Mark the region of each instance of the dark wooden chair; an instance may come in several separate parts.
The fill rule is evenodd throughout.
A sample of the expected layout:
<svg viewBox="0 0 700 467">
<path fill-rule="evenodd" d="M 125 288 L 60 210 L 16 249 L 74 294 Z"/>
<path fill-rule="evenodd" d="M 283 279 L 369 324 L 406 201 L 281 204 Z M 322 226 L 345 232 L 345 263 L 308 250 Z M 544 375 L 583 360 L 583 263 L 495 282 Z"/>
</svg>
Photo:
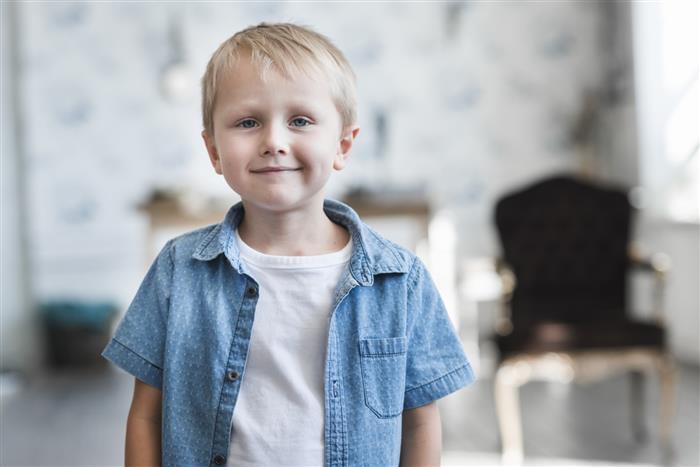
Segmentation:
<svg viewBox="0 0 700 467">
<path fill-rule="evenodd" d="M 494 336 L 499 355 L 495 381 L 495 395 L 504 461 L 510 463 L 523 461 L 523 445 L 518 396 L 518 387 L 534 379 L 566 381 L 594 381 L 619 371 L 629 371 L 632 384 L 632 429 L 638 439 L 644 439 L 642 391 L 643 374 L 657 371 L 661 382 L 660 437 L 668 453 L 674 389 L 674 364 L 668 351 L 662 313 L 663 290 L 668 261 L 662 254 L 644 260 L 630 251 L 630 225 L 633 212 L 625 192 L 564 176 L 554 176 L 505 196 L 498 201 L 495 210 L 495 222 L 502 248 L 502 257 L 497 264 L 505 289 L 501 316 Z M 628 275 L 632 268 L 640 268 L 655 275 L 654 319 L 650 322 L 633 319 L 628 308 L 627 291 Z"/>
</svg>

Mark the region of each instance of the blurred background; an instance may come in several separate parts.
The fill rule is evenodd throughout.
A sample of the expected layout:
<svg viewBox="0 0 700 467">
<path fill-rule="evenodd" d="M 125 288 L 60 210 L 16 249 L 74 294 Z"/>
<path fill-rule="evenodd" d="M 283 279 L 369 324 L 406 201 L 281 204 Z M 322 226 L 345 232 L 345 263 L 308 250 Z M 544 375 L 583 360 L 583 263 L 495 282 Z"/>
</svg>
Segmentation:
<svg viewBox="0 0 700 467">
<path fill-rule="evenodd" d="M 361 133 L 346 170 L 333 176 L 328 195 L 348 202 L 385 235 L 416 251 L 429 265 L 480 379 L 473 386 L 441 400 L 445 465 L 496 465 L 503 461 L 536 465 L 699 465 L 699 317 L 698 6 L 694 0 L 660 2 L 590 1 L 393 3 L 2 2 L 1 236 L 0 407 L 1 465 L 121 465 L 125 424 L 134 379 L 101 361 L 98 354 L 132 298 L 154 254 L 167 239 L 186 230 L 220 221 L 237 198 L 211 168 L 201 138 L 199 79 L 213 50 L 234 32 L 262 21 L 291 21 L 307 25 L 330 37 L 346 53 L 357 75 Z M 624 306 L 630 316 L 655 323 L 640 341 L 624 341 L 624 330 L 590 351 L 566 341 L 508 349 L 503 336 L 518 335 L 516 308 L 526 266 L 503 267 L 515 258 L 503 244 L 504 231 L 494 223 L 497 202 L 543 180 L 564 175 L 579 184 L 622 192 L 633 212 L 628 239 L 640 270 L 624 267 Z M 558 210 L 572 226 L 579 219 L 576 198 L 540 196 L 531 213 L 555 199 L 564 200 Z M 573 243 L 559 246 L 571 261 L 593 256 Z M 541 239 L 553 236 L 537 227 L 527 233 L 533 246 Z M 601 237 L 583 224 L 577 241 Z M 593 203 L 584 217 L 594 219 L 607 205 Z M 670 426 L 670 445 L 664 441 L 664 418 Z M 559 239 L 558 220 L 547 214 Z M 569 338 L 580 329 L 566 327 Z"/>
</svg>

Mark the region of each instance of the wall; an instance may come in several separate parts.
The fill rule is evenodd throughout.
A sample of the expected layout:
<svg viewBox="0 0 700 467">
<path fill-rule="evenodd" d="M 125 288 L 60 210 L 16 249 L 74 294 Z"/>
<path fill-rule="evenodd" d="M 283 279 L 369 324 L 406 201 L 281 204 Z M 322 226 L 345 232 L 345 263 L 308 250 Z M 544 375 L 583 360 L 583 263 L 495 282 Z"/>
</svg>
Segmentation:
<svg viewBox="0 0 700 467">
<path fill-rule="evenodd" d="M 549 172 L 577 170 L 583 163 L 574 135 L 584 113 L 586 95 L 600 93 L 607 73 L 604 11 L 598 2 L 569 2 L 369 3 L 90 3 L 25 3 L 18 5 L 23 84 L 22 103 L 26 134 L 25 160 L 31 218 L 28 226 L 32 274 L 38 301 L 59 297 L 110 298 L 126 306 L 140 280 L 145 256 L 146 221 L 136 208 L 155 189 L 178 189 L 195 199 L 214 197 L 235 201 L 224 182 L 213 174 L 200 139 L 198 80 L 212 51 L 235 30 L 262 21 L 289 20 L 312 26 L 332 38 L 350 59 L 358 76 L 361 134 L 347 169 L 332 180 L 329 194 L 336 195 L 353 186 L 423 186 L 436 209 L 455 218 L 459 234 L 457 245 L 460 257 L 492 255 L 498 252 L 490 221 L 492 202 L 504 192 Z M 175 69 L 177 79 L 168 86 L 163 78 Z"/>
<path fill-rule="evenodd" d="M 665 288 L 664 307 L 664 316 L 669 329 L 669 342 L 673 352 L 680 360 L 697 365 L 700 360 L 700 343 L 698 336 L 700 329 L 700 293 L 697 288 L 700 283 L 700 228 L 697 224 L 677 222 L 645 217 L 641 217 L 638 223 L 638 241 L 644 252 L 651 254 L 661 252 L 669 256 L 671 267 Z M 644 311 L 651 309 L 649 300 L 651 285 L 650 278 L 636 277 L 633 283 L 635 287 L 634 303 L 639 304 L 638 308 Z"/>
<path fill-rule="evenodd" d="M 20 142 L 16 136 L 21 132 L 13 117 L 18 114 L 16 95 L 18 82 L 12 72 L 15 68 L 17 32 L 12 23 L 16 13 L 15 5 L 2 3 L 2 28 L 0 78 L 2 97 L 0 128 L 1 157 L 0 162 L 1 191 L 0 202 L 0 242 L 1 259 L 0 282 L 0 370 L 15 370 L 27 368 L 35 368 L 40 365 L 42 353 L 38 333 L 39 329 L 37 316 L 31 302 L 27 278 L 26 251 L 23 209 L 24 193 L 24 180 L 21 176 L 22 161 L 19 156 Z"/>
<path fill-rule="evenodd" d="M 337 194 L 350 185 L 425 185 L 436 207 L 453 210 L 468 235 L 461 247 L 467 252 L 494 248 L 487 229 L 491 200 L 507 188 L 540 174 L 576 166 L 575 151 L 568 141 L 572 123 L 579 115 L 583 90 L 596 87 L 599 79 L 598 9 L 584 2 L 545 4 L 389 4 L 209 4 L 98 3 L 22 4 L 21 27 L 25 38 L 22 53 L 26 83 L 23 98 L 28 122 L 27 153 L 33 212 L 31 231 L 41 295 L 55 293 L 51 269 L 63 269 L 67 257 L 75 270 L 74 255 L 98 258 L 115 268 L 140 240 L 142 226 L 134 209 L 155 187 L 182 187 L 201 193 L 223 195 L 228 188 L 211 173 L 200 139 L 197 81 L 212 50 L 233 31 L 261 20 L 287 19 L 313 25 L 333 38 L 348 55 L 359 77 L 361 137 L 346 172 L 337 176 L 330 191 Z M 170 62 L 180 59 L 187 65 L 192 80 L 190 92 L 171 100 L 162 93 L 162 74 Z"/>
<path fill-rule="evenodd" d="M 638 126 L 636 155 L 640 188 L 637 192 L 637 200 L 644 208 L 640 214 L 637 229 L 639 242 L 649 252 L 659 251 L 669 255 L 672 267 L 668 281 L 665 307 L 670 329 L 670 342 L 675 354 L 686 361 L 698 364 L 700 360 L 700 293 L 697 288 L 700 283 L 700 233 L 698 203 L 698 174 L 697 159 L 698 130 L 697 109 L 698 55 L 697 27 L 698 9 L 696 2 L 633 2 L 629 7 L 633 26 L 627 37 L 631 42 L 628 55 L 634 64 L 635 116 Z M 635 298 L 643 303 L 646 287 L 637 287 Z"/>
</svg>

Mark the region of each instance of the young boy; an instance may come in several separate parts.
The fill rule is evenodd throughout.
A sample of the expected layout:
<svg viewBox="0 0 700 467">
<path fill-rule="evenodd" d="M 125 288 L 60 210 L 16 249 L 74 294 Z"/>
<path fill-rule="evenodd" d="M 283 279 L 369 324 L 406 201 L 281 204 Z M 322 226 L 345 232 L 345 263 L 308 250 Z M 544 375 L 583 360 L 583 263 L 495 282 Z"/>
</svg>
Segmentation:
<svg viewBox="0 0 700 467">
<path fill-rule="evenodd" d="M 342 170 L 357 135 L 354 74 L 342 53 L 323 36 L 293 24 L 263 24 L 241 31 L 222 44 L 212 57 L 203 78 L 203 138 L 214 169 L 243 200 L 231 208 L 223 222 L 171 239 L 157 257 L 103 355 L 136 377 L 133 399 L 127 422 L 126 463 L 130 465 L 331 466 L 362 465 L 436 465 L 440 462 L 441 430 L 436 400 L 471 382 L 475 378 L 424 265 L 413 254 L 388 241 L 362 223 L 351 207 L 324 198 L 324 188 L 333 170 Z"/>
</svg>

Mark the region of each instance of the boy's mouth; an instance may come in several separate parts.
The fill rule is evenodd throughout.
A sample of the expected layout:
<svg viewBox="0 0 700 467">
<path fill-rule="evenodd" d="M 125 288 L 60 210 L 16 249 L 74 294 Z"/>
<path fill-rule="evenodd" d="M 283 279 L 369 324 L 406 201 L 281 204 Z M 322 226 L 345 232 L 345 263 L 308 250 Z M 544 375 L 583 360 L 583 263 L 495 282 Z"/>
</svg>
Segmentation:
<svg viewBox="0 0 700 467">
<path fill-rule="evenodd" d="M 272 167 L 267 167 L 256 169 L 251 170 L 252 173 L 267 173 L 284 172 L 299 171 L 303 169 L 299 167 L 290 167 L 274 166 L 270 166 Z"/>
</svg>

